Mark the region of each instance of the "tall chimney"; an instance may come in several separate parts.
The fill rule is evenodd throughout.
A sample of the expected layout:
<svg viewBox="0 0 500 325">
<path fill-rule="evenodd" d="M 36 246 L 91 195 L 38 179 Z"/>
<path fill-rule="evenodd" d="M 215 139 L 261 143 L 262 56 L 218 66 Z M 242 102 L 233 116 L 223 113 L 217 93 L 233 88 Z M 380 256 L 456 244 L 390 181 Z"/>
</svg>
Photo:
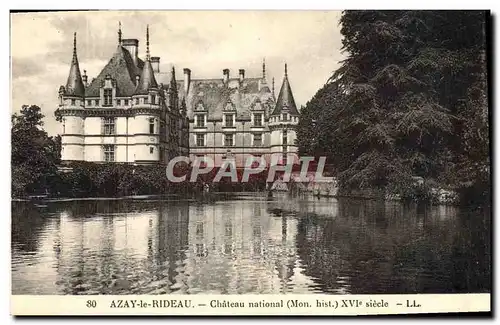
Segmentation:
<svg viewBox="0 0 500 325">
<path fill-rule="evenodd" d="M 153 70 L 154 73 L 159 73 L 160 71 L 159 65 L 160 63 L 160 57 L 151 57 L 150 60 Z"/>
<path fill-rule="evenodd" d="M 184 93 L 187 94 L 189 90 L 191 79 L 191 70 L 188 68 L 184 68 L 183 73 L 184 71 Z"/>
<path fill-rule="evenodd" d="M 122 46 L 130 52 L 128 53 L 130 53 L 134 63 L 137 67 L 138 63 L 138 50 L 139 40 L 137 39 L 123 39 L 122 42 Z"/>
<path fill-rule="evenodd" d="M 244 79 L 245 77 L 245 70 L 243 69 L 239 69 L 239 79 L 241 83 Z"/>
<path fill-rule="evenodd" d="M 230 70 L 228 69 L 223 69 L 223 79 L 224 83 L 226 83 L 227 84 L 229 80 L 229 76 Z"/>
</svg>

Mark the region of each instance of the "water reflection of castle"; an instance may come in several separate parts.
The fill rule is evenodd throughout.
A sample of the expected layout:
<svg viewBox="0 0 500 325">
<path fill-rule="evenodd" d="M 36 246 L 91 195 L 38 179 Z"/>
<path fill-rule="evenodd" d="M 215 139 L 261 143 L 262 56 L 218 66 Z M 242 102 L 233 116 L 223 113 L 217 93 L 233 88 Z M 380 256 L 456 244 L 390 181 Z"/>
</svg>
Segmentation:
<svg viewBox="0 0 500 325">
<path fill-rule="evenodd" d="M 304 293 L 313 291 L 339 293 L 408 292 L 431 291 L 442 292 L 463 286 L 464 280 L 480 275 L 474 289 L 487 284 L 488 267 L 478 256 L 490 253 L 462 250 L 472 241 L 485 248 L 487 239 L 478 225 L 463 224 L 468 218 L 458 218 L 456 207 L 432 207 L 428 209 L 365 201 L 333 200 L 303 201 L 277 196 L 271 201 L 224 201 L 213 204 L 198 205 L 186 202 L 153 202 L 121 206 L 112 202 L 67 204 L 62 207 L 49 207 L 28 231 L 22 231 L 27 218 L 32 221 L 34 214 L 13 211 L 13 225 L 12 268 L 13 294 L 142 294 L 195 293 L 272 293 L 284 292 Z M 475 258 L 480 264 L 466 264 Z"/>
<path fill-rule="evenodd" d="M 189 229 L 190 255 L 186 269 L 192 276 L 189 285 L 192 291 L 231 293 L 242 293 L 253 292 L 257 293 L 284 292 L 294 273 L 294 267 L 297 260 L 295 244 L 296 230 L 296 220 L 286 218 L 270 217 L 267 212 L 265 202 L 241 202 L 237 205 L 223 202 L 213 205 L 195 206 L 191 207 Z"/>
<path fill-rule="evenodd" d="M 286 215 L 269 215 L 266 202 L 221 202 L 210 205 L 198 205 L 176 204 L 162 205 L 158 208 L 126 213 L 97 213 L 91 216 L 81 216 L 69 210 L 62 213 L 56 226 L 58 237 L 53 239 L 53 249 L 55 253 L 58 291 L 74 294 L 80 293 L 168 293 L 172 292 L 207 293 L 267 293 L 306 289 L 311 280 L 304 276 L 296 248 L 297 220 Z"/>
</svg>

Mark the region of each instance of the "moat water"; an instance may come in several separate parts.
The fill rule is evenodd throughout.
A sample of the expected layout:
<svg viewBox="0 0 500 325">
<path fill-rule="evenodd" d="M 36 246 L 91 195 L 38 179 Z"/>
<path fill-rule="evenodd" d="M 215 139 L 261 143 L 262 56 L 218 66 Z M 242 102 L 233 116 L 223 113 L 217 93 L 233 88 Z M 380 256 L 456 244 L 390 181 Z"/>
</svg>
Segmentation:
<svg viewBox="0 0 500 325">
<path fill-rule="evenodd" d="M 259 194 L 242 194 L 232 198 L 200 202 L 189 200 L 98 200 L 55 202 L 40 207 L 29 203 L 12 203 L 12 294 L 138 294 L 201 293 L 234 294 L 257 293 L 320 293 L 345 294 L 491 292 L 491 224 L 488 210 L 445 206 L 406 206 L 399 203 L 348 199 L 291 198 L 284 194 L 271 199 Z"/>
</svg>

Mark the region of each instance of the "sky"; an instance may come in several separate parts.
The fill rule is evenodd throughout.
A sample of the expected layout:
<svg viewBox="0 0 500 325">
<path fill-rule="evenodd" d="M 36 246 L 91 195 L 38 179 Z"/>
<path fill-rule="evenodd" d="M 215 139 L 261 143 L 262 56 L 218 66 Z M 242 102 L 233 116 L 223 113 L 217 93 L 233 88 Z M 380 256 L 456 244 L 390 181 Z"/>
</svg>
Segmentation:
<svg viewBox="0 0 500 325">
<path fill-rule="evenodd" d="M 77 49 L 81 72 L 86 69 L 89 81 L 96 77 L 114 53 L 118 42 L 118 25 L 121 21 L 123 38 L 139 38 L 139 56 L 144 59 L 146 27 L 149 23 L 151 56 L 160 56 L 160 71 L 170 71 L 172 65 L 176 67 L 177 79 L 182 78 L 182 68 L 191 68 L 193 78 L 222 78 L 222 70 L 228 68 L 232 77 L 236 77 L 240 68 L 245 69 L 248 77 L 261 76 L 262 61 L 265 57 L 268 82 L 275 76 L 277 93 L 283 78 L 285 61 L 288 65 L 288 75 L 297 105 L 305 105 L 338 67 L 343 55 L 341 51 L 340 12 L 336 11 L 122 11 L 101 11 L 97 12 L 71 12 L 17 13 L 11 15 L 11 112 L 19 111 L 22 105 L 39 105 L 44 115 L 45 130 L 51 135 L 56 135 L 60 128 L 54 117 L 54 112 L 57 107 L 59 86 L 66 84 L 72 56 L 73 32 L 77 32 Z"/>
</svg>

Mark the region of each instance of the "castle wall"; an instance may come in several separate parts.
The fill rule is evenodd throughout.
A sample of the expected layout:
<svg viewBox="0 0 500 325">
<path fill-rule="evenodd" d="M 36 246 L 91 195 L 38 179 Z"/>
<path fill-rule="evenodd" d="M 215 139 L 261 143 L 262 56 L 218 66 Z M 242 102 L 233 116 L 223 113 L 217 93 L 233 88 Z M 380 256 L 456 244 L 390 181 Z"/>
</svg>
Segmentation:
<svg viewBox="0 0 500 325">
<path fill-rule="evenodd" d="M 101 131 L 102 121 L 100 117 L 86 117 L 85 120 L 85 135 L 101 135 L 102 129 Z"/>
</svg>

